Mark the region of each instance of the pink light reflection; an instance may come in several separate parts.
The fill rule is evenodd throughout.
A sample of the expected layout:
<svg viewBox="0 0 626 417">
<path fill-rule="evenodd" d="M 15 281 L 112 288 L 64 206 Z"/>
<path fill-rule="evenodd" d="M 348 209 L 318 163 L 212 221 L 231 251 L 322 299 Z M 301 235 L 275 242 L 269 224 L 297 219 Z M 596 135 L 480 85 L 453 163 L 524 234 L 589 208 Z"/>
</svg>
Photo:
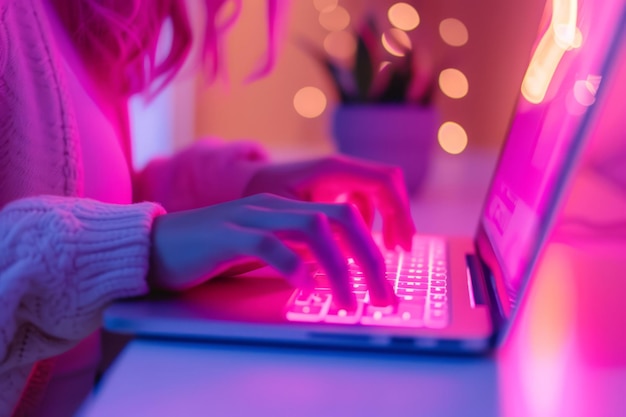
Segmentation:
<svg viewBox="0 0 626 417">
<path fill-rule="evenodd" d="M 517 322 L 500 354 L 499 378 L 502 414 L 506 416 L 573 416 L 626 416 L 626 286 L 626 177 L 621 174 L 626 163 L 626 147 L 623 133 L 626 129 L 626 120 L 623 116 L 623 92 L 626 85 L 626 44 L 620 52 L 616 69 L 609 82 L 611 87 L 605 91 L 606 96 L 595 105 L 603 105 L 589 132 L 590 137 L 556 221 L 556 228 L 550 237 Z M 595 94 L 600 80 L 593 75 L 582 80 L 582 86 Z"/>
<path fill-rule="evenodd" d="M 532 300 L 524 307 L 532 312 L 518 331 L 517 337 L 525 342 L 515 344 L 509 354 L 514 356 L 515 360 L 510 360 L 511 367 L 503 379 L 506 394 L 512 394 L 505 403 L 506 415 L 519 415 L 545 417 L 559 415 L 564 399 L 564 387 L 566 379 L 568 356 L 574 348 L 573 335 L 570 317 L 574 313 L 575 295 L 572 291 L 568 291 L 565 281 L 571 272 L 571 267 L 566 257 L 562 256 L 557 247 L 545 260 L 536 278 L 537 286 L 533 289 Z M 516 388 L 508 388 L 512 384 Z"/>
</svg>

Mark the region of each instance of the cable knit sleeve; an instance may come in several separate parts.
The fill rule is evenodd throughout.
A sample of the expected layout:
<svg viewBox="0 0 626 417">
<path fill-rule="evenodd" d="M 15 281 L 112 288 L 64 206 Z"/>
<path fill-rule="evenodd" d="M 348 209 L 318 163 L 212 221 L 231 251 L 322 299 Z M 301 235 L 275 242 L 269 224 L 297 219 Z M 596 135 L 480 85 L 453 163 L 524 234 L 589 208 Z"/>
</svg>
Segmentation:
<svg viewBox="0 0 626 417">
<path fill-rule="evenodd" d="M 136 174 L 134 182 L 135 201 L 159 201 L 169 212 L 196 208 L 228 201 L 242 197 L 247 184 L 260 167 L 267 163 L 269 157 L 260 145 L 250 141 L 224 142 L 214 139 L 203 139 L 170 158 L 159 158 L 149 163 L 144 170 Z"/>
<path fill-rule="evenodd" d="M 44 196 L 18 200 L 4 207 L 0 212 L 0 409 L 10 408 L 18 396 L 34 362 L 61 353 L 98 328 L 101 323 L 101 314 L 106 305 L 114 299 L 140 295 L 147 292 L 146 276 L 149 264 L 150 234 L 153 218 L 165 212 L 159 205 L 152 203 L 128 205 L 115 205 L 79 198 Z"/>
</svg>

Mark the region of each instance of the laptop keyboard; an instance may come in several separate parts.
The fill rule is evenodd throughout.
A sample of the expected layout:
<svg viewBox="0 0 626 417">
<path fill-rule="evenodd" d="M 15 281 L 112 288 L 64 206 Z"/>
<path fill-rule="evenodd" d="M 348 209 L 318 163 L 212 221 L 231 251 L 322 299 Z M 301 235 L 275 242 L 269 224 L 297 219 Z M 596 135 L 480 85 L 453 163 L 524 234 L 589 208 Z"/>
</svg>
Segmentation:
<svg viewBox="0 0 626 417">
<path fill-rule="evenodd" d="M 361 270 L 351 259 L 348 263 L 351 283 L 358 302 L 357 308 L 353 311 L 338 308 L 333 302 L 331 291 L 323 272 L 315 273 L 317 285 L 314 290 L 296 290 L 286 308 L 287 320 L 299 322 L 318 322 L 382 326 L 442 328 L 447 326 L 449 317 L 446 241 L 439 237 L 415 236 L 411 253 L 383 250 L 387 267 L 386 278 L 393 287 L 399 301 L 397 306 L 377 307 L 370 304 L 366 281 Z"/>
</svg>

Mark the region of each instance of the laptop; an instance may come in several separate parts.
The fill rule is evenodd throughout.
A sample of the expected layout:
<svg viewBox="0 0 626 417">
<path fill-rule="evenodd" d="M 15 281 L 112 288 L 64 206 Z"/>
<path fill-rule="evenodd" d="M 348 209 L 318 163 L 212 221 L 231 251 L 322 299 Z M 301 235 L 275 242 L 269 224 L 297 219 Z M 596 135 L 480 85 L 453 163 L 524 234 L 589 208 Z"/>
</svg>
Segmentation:
<svg viewBox="0 0 626 417">
<path fill-rule="evenodd" d="M 316 274 L 317 288 L 307 291 L 294 289 L 278 276 L 250 276 L 217 278 L 181 294 L 154 294 L 144 297 L 116 302 L 104 312 L 104 327 L 111 331 L 152 337 L 259 342 L 389 350 L 459 353 L 485 353 L 503 340 L 523 303 L 534 267 L 558 213 L 560 198 L 570 183 L 577 158 L 586 146 L 587 132 L 606 90 L 610 89 L 611 71 L 618 47 L 626 41 L 626 6 L 622 0 L 572 1 L 554 3 L 550 24 L 540 32 L 522 86 L 518 105 L 486 198 L 476 234 L 472 237 L 415 236 L 411 253 L 382 249 L 387 262 L 387 277 L 399 299 L 398 306 L 380 308 L 370 305 L 368 291 L 358 265 L 348 259 L 352 283 L 359 305 L 355 312 L 337 308 L 321 271 Z"/>
</svg>

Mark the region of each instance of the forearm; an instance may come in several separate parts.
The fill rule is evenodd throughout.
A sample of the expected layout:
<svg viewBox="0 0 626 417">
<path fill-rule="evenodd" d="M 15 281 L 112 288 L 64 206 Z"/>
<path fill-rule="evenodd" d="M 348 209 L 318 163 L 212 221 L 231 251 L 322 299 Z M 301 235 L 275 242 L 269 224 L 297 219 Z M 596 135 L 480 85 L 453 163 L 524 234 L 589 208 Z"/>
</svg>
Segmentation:
<svg viewBox="0 0 626 417">
<path fill-rule="evenodd" d="M 148 291 L 146 280 L 149 262 L 150 236 L 153 219 L 163 213 L 163 209 L 154 204 L 126 205 L 111 205 L 85 199 L 46 196 L 19 200 L 7 205 L 0 213 L 0 368 L 4 388 L 14 391 L 35 362 L 61 353 L 98 328 L 101 322 L 101 312 L 112 300 L 144 294 Z M 15 398 L 15 392 L 1 395 L 2 407 Z"/>
<path fill-rule="evenodd" d="M 196 142 L 188 148 L 170 158 L 160 158 L 153 161 L 134 176 L 134 201 L 155 201 L 160 203 L 170 212 L 197 208 L 233 200 L 243 196 L 245 187 L 256 172 L 268 162 L 268 156 L 258 144 L 250 142 L 237 142 L 225 143 L 220 141 L 207 139 Z"/>
</svg>

